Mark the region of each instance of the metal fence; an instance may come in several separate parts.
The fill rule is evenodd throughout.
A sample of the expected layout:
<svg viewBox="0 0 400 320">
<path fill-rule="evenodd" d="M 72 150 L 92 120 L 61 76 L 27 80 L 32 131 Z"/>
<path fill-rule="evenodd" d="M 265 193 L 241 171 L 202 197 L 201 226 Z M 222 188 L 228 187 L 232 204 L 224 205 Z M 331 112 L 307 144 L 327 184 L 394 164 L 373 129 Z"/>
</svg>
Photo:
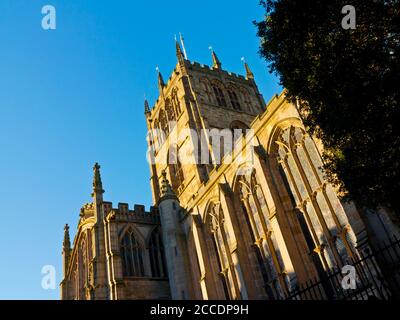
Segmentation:
<svg viewBox="0 0 400 320">
<path fill-rule="evenodd" d="M 341 269 L 334 269 L 327 272 L 318 279 L 311 280 L 299 286 L 286 297 L 287 300 L 369 300 L 373 299 L 386 300 L 393 299 L 400 300 L 400 240 L 395 237 L 388 242 L 367 251 L 360 254 L 360 259 L 350 259 L 346 265 L 353 266 L 356 276 L 354 289 L 347 289 L 342 284 L 344 278 L 348 273 L 343 274 Z"/>
</svg>

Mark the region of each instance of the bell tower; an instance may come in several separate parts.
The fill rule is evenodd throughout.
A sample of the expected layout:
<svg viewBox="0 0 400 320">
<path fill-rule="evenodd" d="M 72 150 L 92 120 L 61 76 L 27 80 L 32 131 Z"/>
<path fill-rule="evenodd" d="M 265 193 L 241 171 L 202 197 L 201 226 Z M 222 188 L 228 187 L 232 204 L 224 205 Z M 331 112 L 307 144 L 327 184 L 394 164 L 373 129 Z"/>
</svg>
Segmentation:
<svg viewBox="0 0 400 320">
<path fill-rule="evenodd" d="M 248 64 L 244 63 L 245 76 L 235 74 L 223 69 L 223 65 L 215 51 L 211 51 L 212 67 L 185 59 L 180 45 L 176 40 L 176 48 L 177 64 L 168 80 L 164 81 L 158 68 L 158 81 L 159 97 L 152 108 L 145 101 L 145 113 L 148 130 L 148 145 L 151 174 L 151 182 L 154 204 L 160 199 L 160 186 L 161 174 L 164 169 L 168 174 L 168 178 L 183 207 L 193 196 L 202 184 L 207 182 L 211 171 L 218 169 L 219 163 L 216 159 L 221 160 L 223 155 L 218 158 L 209 135 L 209 130 L 228 130 L 249 128 L 251 123 L 258 114 L 262 113 L 265 107 L 265 102 L 256 85 L 253 74 Z"/>
</svg>

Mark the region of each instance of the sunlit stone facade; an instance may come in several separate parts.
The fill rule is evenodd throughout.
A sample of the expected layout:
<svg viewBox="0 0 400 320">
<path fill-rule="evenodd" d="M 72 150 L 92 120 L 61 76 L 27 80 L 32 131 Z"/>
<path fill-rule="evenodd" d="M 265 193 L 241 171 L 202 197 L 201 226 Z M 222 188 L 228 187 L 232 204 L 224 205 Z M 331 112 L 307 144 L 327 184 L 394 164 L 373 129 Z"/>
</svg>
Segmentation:
<svg viewBox="0 0 400 320">
<path fill-rule="evenodd" d="M 83 207 L 77 233 L 72 248 L 66 233 L 63 249 L 65 277 L 61 285 L 62 299 L 169 299 L 282 299 L 297 286 L 318 277 L 331 268 L 343 266 L 349 258 L 358 256 L 358 252 L 367 244 L 367 231 L 354 205 L 342 203 L 338 198 L 335 189 L 325 180 L 322 168 L 320 144 L 307 134 L 295 105 L 286 99 L 284 92 L 273 97 L 267 104 L 260 94 L 249 66 L 245 64 L 246 77 L 226 72 L 216 54 L 212 52 L 213 66 L 209 67 L 185 59 L 177 42 L 177 65 L 166 83 L 160 73 L 158 83 L 160 94 L 153 108 L 145 102 L 145 115 L 149 133 L 148 137 L 151 180 L 154 208 L 146 213 L 141 205 L 130 211 L 124 203 L 113 209 L 110 203 L 104 202 L 100 174 L 96 165 L 93 187 L 93 202 Z M 244 136 L 208 135 L 211 129 L 244 132 Z M 233 142 L 233 150 L 224 146 L 228 138 Z M 210 161 L 198 161 L 205 153 Z M 220 144 L 215 146 L 215 139 L 219 139 Z"/>
</svg>

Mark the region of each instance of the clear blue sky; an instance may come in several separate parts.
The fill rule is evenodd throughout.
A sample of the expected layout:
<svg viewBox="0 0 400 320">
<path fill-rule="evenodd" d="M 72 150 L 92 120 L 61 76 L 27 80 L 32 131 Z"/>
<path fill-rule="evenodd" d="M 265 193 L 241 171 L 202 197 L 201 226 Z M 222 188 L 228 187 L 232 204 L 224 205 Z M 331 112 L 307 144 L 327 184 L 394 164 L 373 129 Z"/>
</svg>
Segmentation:
<svg viewBox="0 0 400 320">
<path fill-rule="evenodd" d="M 164 77 L 168 78 L 176 63 L 174 41 L 174 34 L 183 32 L 189 59 L 208 64 L 211 60 L 208 46 L 212 45 L 227 70 L 243 74 L 243 67 L 240 59 L 243 55 L 254 71 L 257 81 L 266 101 L 280 90 L 276 79 L 267 72 L 266 64 L 257 54 L 259 42 L 252 21 L 262 19 L 264 9 L 258 5 L 259 0 L 145 1 L 119 0 L 0 0 L 0 6 L 0 224 L 0 299 L 59 299 L 59 290 L 42 290 L 41 285 L 41 268 L 45 265 L 54 265 L 57 269 L 57 286 L 61 279 L 61 247 L 64 223 L 70 223 L 72 238 L 75 232 L 81 205 L 90 201 L 92 166 L 97 160 L 101 165 L 106 199 L 115 203 L 122 202 L 145 204 L 147 209 L 151 202 L 148 166 L 146 160 L 146 130 L 143 112 L 143 97 L 145 93 L 153 105 L 157 93 L 155 66 L 159 65 Z M 57 30 L 45 32 L 41 27 L 41 7 L 47 4 L 54 5 L 57 11 Z"/>
</svg>

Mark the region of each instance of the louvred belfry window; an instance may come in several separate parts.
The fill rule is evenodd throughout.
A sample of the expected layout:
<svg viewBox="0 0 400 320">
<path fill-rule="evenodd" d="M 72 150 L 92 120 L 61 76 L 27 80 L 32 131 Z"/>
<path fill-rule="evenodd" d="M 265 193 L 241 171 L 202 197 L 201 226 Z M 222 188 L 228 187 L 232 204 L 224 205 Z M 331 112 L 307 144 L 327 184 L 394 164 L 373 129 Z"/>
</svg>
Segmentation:
<svg viewBox="0 0 400 320">
<path fill-rule="evenodd" d="M 228 93 L 233 109 L 237 110 L 241 110 L 241 108 L 239 100 L 237 95 L 236 92 L 231 89 L 227 91 L 229 92 Z"/>
<path fill-rule="evenodd" d="M 213 85 L 213 89 L 217 102 L 218 105 L 222 107 L 226 107 L 227 106 L 224 94 L 222 90 L 219 86 L 215 85 Z"/>
</svg>

